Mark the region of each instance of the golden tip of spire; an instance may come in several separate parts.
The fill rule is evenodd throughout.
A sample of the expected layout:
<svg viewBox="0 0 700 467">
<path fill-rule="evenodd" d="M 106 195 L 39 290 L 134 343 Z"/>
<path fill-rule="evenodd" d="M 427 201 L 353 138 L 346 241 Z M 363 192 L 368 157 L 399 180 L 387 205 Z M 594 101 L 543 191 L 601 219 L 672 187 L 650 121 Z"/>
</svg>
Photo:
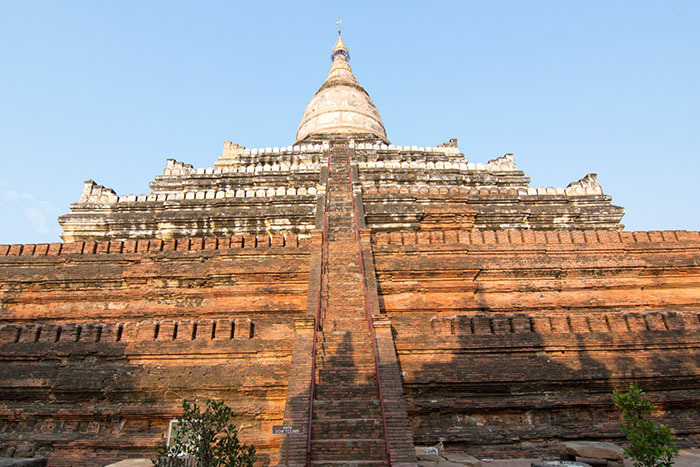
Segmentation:
<svg viewBox="0 0 700 467">
<path fill-rule="evenodd" d="M 331 60 L 334 60 L 337 55 L 343 55 L 348 61 L 350 57 L 349 55 L 349 51 L 347 47 L 344 43 L 341 36 L 340 31 L 339 31 L 337 40 L 332 50 Z"/>
<path fill-rule="evenodd" d="M 333 46 L 333 51 L 338 51 L 343 50 L 347 51 L 348 50 L 342 39 L 341 35 L 339 30 L 338 34 L 338 38 L 334 47 Z"/>
</svg>

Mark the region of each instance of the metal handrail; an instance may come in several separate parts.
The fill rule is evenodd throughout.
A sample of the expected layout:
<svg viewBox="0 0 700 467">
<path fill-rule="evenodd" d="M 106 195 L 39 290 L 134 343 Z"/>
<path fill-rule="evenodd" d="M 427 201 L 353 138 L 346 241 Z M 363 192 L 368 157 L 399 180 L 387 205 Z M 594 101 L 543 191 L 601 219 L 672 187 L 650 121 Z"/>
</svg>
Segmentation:
<svg viewBox="0 0 700 467">
<path fill-rule="evenodd" d="M 381 386 L 381 379 L 379 371 L 379 359 L 378 357 L 376 335 L 374 328 L 364 267 L 362 248 L 359 231 L 359 227 L 356 210 L 353 188 L 352 173 L 350 161 L 350 149 L 348 140 L 347 145 L 347 162 L 349 179 L 350 193 L 352 204 L 352 213 L 354 224 L 355 238 L 357 242 L 358 248 L 360 270 L 365 301 L 365 311 L 372 339 L 372 344 L 373 348 L 377 390 L 380 406 L 382 418 L 385 443 L 385 447 L 387 458 L 387 465 L 391 467 L 390 443 L 389 442 L 384 402 Z"/>
<path fill-rule="evenodd" d="M 307 434 L 306 463 L 307 467 L 311 465 L 311 445 L 313 414 L 313 409 L 316 390 L 316 379 L 315 375 L 316 367 L 317 343 L 317 338 L 320 320 L 320 315 L 322 304 L 322 294 L 326 267 L 325 260 L 325 253 L 327 246 L 328 218 L 329 198 L 329 184 L 331 153 L 331 145 L 329 144 L 325 185 L 324 220 L 322 234 L 321 257 L 321 266 L 319 287 L 317 297 L 317 306 L 315 318 L 313 338 L 310 391 L 309 416 Z"/>
</svg>

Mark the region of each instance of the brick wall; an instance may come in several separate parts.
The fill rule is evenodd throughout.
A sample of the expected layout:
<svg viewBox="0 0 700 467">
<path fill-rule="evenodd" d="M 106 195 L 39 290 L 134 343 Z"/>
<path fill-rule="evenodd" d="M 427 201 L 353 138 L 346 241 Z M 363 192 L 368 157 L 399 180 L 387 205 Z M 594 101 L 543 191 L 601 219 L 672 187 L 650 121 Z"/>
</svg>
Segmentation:
<svg viewBox="0 0 700 467">
<path fill-rule="evenodd" d="M 503 456 L 554 451 L 557 440 L 573 438 L 621 440 L 611 393 L 636 381 L 660 407 L 657 416 L 672 427 L 680 439 L 699 440 L 700 343 L 700 245 L 697 232 L 539 232 L 516 231 L 444 232 L 375 234 L 374 254 L 382 308 L 392 322 L 415 444 L 435 444 L 441 441 L 449 449 L 464 449 L 478 456 Z"/>
<path fill-rule="evenodd" d="M 39 454 L 49 455 L 50 465 L 101 465 L 128 457 L 150 456 L 155 446 L 164 442 L 168 421 L 180 413 L 182 398 L 203 402 L 208 398 L 223 400 L 235 410 L 241 438 L 257 447 L 261 466 L 277 462 L 280 440 L 270 429 L 283 420 L 294 333 L 294 320 L 305 313 L 308 282 L 308 248 L 293 235 L 284 237 L 244 237 L 166 241 L 87 242 L 45 245 L 0 246 L 0 402 L 0 451 L 21 442 L 31 444 Z"/>
<path fill-rule="evenodd" d="M 438 443 L 488 456 L 545 451 L 564 438 L 620 439 L 610 393 L 637 381 L 660 406 L 658 414 L 682 438 L 698 440 L 700 373 L 700 236 L 697 232 L 523 231 L 449 231 L 374 233 L 371 247 L 376 276 L 376 303 L 390 327 L 383 331 L 382 350 L 393 339 L 414 440 L 418 444 Z M 308 348 L 308 303 L 312 244 L 294 237 L 239 237 L 229 238 L 0 246 L 0 446 L 26 441 L 50 457 L 52 465 L 102 464 L 129 456 L 148 454 L 164 438 L 167 421 L 178 413 L 182 399 L 223 399 L 236 410 L 242 439 L 258 446 L 261 465 L 277 463 L 281 438 L 271 434 L 271 425 L 284 422 L 287 401 L 298 401 L 303 413 L 306 382 L 299 380 L 291 397 L 287 393 L 290 372 L 308 378 L 308 359 L 290 371 L 294 346 Z"/>
</svg>

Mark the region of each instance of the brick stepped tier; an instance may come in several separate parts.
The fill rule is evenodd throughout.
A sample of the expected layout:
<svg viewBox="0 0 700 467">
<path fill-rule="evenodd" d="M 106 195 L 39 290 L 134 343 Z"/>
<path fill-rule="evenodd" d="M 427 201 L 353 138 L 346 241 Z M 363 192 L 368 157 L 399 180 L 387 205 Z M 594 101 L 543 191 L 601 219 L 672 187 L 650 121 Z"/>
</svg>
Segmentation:
<svg viewBox="0 0 700 467">
<path fill-rule="evenodd" d="M 318 202 L 325 177 L 322 173 L 332 141 L 323 138 L 285 148 L 245 149 L 228 141 L 215 167 L 203 168 L 168 159 L 164 171 L 149 184 L 150 193 L 119 195 L 111 189 L 88 179 L 77 202 L 71 205 L 71 212 L 58 218 L 63 230 L 61 237 L 67 242 L 167 239 L 195 237 L 227 237 L 241 233 L 249 235 L 296 234 L 305 238 L 309 236 L 322 209 Z M 424 230 L 426 221 L 430 224 L 436 207 L 443 216 L 456 207 L 470 210 L 469 224 L 480 230 L 518 229 L 527 230 L 577 230 L 582 229 L 620 231 L 624 209 L 611 204 L 612 198 L 603 192 L 595 174 L 589 174 L 563 188 L 530 186 L 530 179 L 517 167 L 511 153 L 484 163 L 469 163 L 454 139 L 437 147 L 395 146 L 357 137 L 349 142 L 353 166 L 357 168 L 353 183 L 362 189 L 362 221 L 377 232 L 387 232 Z"/>
</svg>

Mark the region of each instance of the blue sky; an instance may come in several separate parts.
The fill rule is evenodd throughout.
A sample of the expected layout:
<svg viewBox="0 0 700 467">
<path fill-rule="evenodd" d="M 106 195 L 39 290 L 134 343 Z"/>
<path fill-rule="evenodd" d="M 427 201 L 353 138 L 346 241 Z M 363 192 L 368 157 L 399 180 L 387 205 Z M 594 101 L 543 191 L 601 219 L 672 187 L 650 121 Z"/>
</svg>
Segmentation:
<svg viewBox="0 0 700 467">
<path fill-rule="evenodd" d="M 623 220 L 628 230 L 700 229 L 698 180 L 700 161 L 700 1 L 556 1 L 364 2 L 296 2 L 34 1 L 0 1 L 0 215 L 0 243 L 57 242 L 60 229 L 56 221 L 80 195 L 83 180 L 90 179 L 116 190 L 119 195 L 148 192 L 148 182 L 163 171 L 167 157 L 205 167 L 212 166 L 227 139 L 249 147 L 285 146 L 292 143 L 303 110 L 327 74 L 337 15 L 343 18 L 343 38 L 350 49 L 354 74 L 374 99 L 393 144 L 428 146 L 456 137 L 471 162 L 483 162 L 511 151 L 534 185 L 562 187 L 590 172 L 596 172 L 605 192 L 628 211 Z"/>
</svg>

